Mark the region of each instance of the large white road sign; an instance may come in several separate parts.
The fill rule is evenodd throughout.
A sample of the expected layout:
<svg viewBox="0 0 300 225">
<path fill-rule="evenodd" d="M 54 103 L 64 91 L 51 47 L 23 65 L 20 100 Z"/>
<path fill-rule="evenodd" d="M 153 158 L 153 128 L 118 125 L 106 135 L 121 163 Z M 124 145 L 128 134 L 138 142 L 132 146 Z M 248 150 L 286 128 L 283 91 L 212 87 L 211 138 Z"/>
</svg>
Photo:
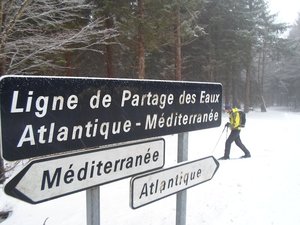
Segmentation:
<svg viewBox="0 0 300 225">
<path fill-rule="evenodd" d="M 48 159 L 46 158 L 34 161 L 30 163 L 5 186 L 5 192 L 9 195 L 19 199 L 33 204 L 42 202 L 65 195 L 84 190 L 89 188 L 121 179 L 147 171 L 160 168 L 164 166 L 165 144 L 164 139 L 156 139 L 158 140 L 147 141 L 134 144 L 96 151 L 90 151 L 67 156 L 62 156 Z"/>
</svg>

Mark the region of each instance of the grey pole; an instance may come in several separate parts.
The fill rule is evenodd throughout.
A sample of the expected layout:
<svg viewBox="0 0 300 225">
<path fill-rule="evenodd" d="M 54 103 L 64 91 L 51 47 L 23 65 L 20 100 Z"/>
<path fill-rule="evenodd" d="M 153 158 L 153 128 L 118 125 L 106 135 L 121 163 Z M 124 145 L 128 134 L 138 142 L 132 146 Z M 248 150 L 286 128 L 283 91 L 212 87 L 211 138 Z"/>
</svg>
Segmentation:
<svg viewBox="0 0 300 225">
<path fill-rule="evenodd" d="M 187 196 L 187 192 L 188 191 L 184 190 L 178 193 L 177 192 L 176 209 L 176 225 L 185 225 L 186 223 L 186 208 Z M 184 133 L 182 133 L 178 134 L 178 150 L 177 161 L 178 163 L 189 160 L 188 159 L 188 132 Z"/>
<path fill-rule="evenodd" d="M 100 187 L 98 186 L 99 187 L 94 187 L 87 190 L 86 193 L 86 207 L 87 225 L 100 225 Z"/>
</svg>

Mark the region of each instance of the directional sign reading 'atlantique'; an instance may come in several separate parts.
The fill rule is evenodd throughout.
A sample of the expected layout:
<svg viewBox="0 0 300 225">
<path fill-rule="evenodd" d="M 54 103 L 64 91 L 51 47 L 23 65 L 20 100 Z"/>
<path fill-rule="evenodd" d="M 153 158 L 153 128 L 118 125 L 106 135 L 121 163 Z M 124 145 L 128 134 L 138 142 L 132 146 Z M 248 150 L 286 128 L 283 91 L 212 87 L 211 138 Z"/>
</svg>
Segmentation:
<svg viewBox="0 0 300 225">
<path fill-rule="evenodd" d="M 33 161 L 11 180 L 5 185 L 5 192 L 14 197 L 30 203 L 38 203 L 92 187 L 121 179 L 150 170 L 161 168 L 164 164 L 165 148 L 165 144 L 163 139 L 141 142 L 126 146 L 120 146 L 113 148 L 100 151 L 88 151 L 77 154 Z"/>
<path fill-rule="evenodd" d="M 222 85 L 215 83 L 181 82 L 164 81 L 87 78 L 49 77 L 35 76 L 2 76 L 0 82 L 1 126 L 1 142 L 3 157 L 7 160 L 17 160 L 82 149 L 93 148 L 104 145 L 159 136 L 215 127 L 221 124 Z"/>
<path fill-rule="evenodd" d="M 166 197 L 186 189 L 207 181 L 211 180 L 216 172 L 219 166 L 218 162 L 213 156 L 189 162 L 183 163 L 173 167 L 159 170 L 153 172 L 149 174 L 142 175 L 132 178 L 131 183 L 131 207 L 135 209 L 150 203 Z"/>
</svg>

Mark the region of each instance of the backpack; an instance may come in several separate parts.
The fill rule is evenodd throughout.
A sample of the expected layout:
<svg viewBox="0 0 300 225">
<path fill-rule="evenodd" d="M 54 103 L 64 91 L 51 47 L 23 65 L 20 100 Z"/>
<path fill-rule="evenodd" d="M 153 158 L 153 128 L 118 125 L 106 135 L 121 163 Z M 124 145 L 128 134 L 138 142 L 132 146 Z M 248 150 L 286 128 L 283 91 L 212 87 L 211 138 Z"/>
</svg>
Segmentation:
<svg viewBox="0 0 300 225">
<path fill-rule="evenodd" d="M 240 121 L 240 125 L 239 126 L 243 128 L 244 126 L 245 128 L 246 120 L 246 115 L 244 111 L 239 110 L 238 113 L 239 111 Z"/>
</svg>

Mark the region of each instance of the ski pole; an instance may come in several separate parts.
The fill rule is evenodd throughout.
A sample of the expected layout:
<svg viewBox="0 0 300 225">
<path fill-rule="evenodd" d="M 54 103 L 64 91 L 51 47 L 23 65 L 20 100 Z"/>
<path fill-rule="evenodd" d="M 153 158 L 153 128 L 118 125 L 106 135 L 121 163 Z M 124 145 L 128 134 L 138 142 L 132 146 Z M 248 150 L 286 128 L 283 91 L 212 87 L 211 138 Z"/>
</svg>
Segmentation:
<svg viewBox="0 0 300 225">
<path fill-rule="evenodd" d="M 228 126 L 226 126 L 227 130 L 226 128 L 226 139 L 227 141 L 228 133 Z"/>
<path fill-rule="evenodd" d="M 220 135 L 216 144 L 212 152 L 213 154 L 215 150 L 224 132 L 227 126 L 224 126 L 224 129 L 222 131 L 221 135 Z"/>
</svg>

